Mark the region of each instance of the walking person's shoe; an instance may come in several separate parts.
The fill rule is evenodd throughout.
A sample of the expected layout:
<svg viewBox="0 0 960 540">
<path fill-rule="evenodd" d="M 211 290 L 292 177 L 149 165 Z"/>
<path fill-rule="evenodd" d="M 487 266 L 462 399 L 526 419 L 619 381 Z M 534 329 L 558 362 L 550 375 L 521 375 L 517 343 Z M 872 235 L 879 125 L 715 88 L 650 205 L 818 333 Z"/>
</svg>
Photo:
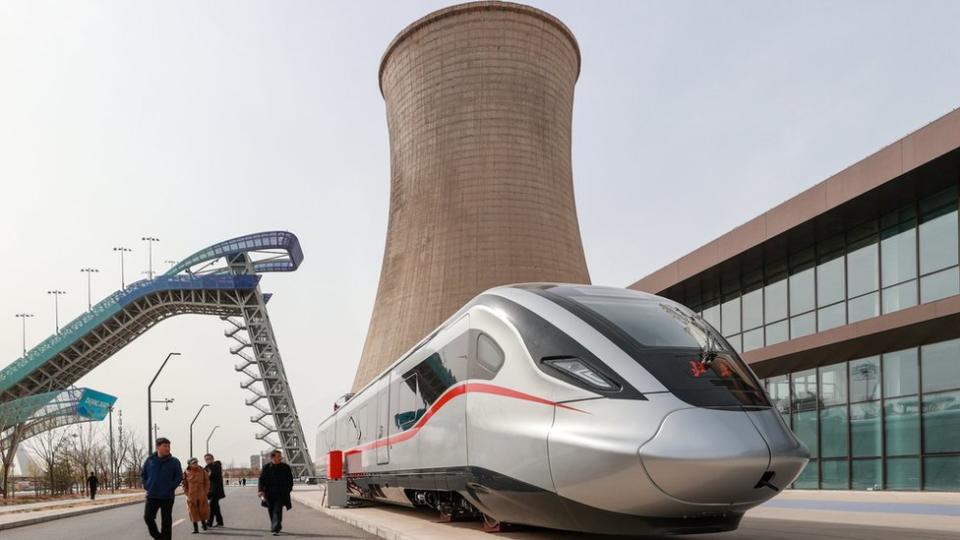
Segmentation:
<svg viewBox="0 0 960 540">
<path fill-rule="evenodd" d="M 192 534 L 197 534 L 199 533 L 198 524 L 197 522 L 193 522 L 193 529 Z"/>
</svg>

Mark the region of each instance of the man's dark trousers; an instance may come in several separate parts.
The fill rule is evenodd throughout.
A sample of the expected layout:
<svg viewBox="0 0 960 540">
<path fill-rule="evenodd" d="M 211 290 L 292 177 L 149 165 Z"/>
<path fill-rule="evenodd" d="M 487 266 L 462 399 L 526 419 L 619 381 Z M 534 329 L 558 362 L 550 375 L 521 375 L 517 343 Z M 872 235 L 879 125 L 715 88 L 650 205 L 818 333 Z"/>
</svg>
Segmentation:
<svg viewBox="0 0 960 540">
<path fill-rule="evenodd" d="M 90 496 L 91 500 L 94 500 L 96 495 L 97 489 L 97 487 L 95 486 L 91 486 L 90 489 Z"/>
<path fill-rule="evenodd" d="M 267 499 L 268 511 L 271 522 L 271 532 L 280 532 L 282 529 L 282 516 L 284 505 L 282 498 L 278 497 L 273 499 L 269 498 Z"/>
<path fill-rule="evenodd" d="M 149 533 L 152 538 L 159 540 L 170 540 L 172 533 L 172 511 L 174 503 L 174 499 L 163 499 L 147 498 L 145 505 L 144 519 L 147 525 Z M 161 516 L 161 530 L 158 531 L 156 524 L 156 514 L 159 509 Z"/>
<path fill-rule="evenodd" d="M 220 504 L 220 500 L 214 497 L 209 499 L 210 512 L 210 516 L 208 520 L 208 526 L 212 526 L 215 520 L 218 525 L 223 526 L 223 517 L 221 513 Z"/>
</svg>

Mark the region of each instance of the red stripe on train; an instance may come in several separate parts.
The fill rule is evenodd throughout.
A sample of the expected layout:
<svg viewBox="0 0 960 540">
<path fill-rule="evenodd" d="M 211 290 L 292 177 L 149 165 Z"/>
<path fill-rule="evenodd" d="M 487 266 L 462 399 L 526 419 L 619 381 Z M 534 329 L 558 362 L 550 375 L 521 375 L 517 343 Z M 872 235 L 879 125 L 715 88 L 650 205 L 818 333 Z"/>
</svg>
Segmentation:
<svg viewBox="0 0 960 540">
<path fill-rule="evenodd" d="M 486 383 L 467 382 L 450 388 L 432 404 L 414 426 L 403 432 L 352 448 L 344 452 L 345 457 L 384 446 L 396 444 L 413 438 L 416 434 L 429 420 L 439 410 L 447 403 L 456 397 L 468 393 L 483 393 L 497 395 L 546 405 L 559 407 L 579 412 L 586 412 L 573 407 L 514 390 Z"/>
</svg>

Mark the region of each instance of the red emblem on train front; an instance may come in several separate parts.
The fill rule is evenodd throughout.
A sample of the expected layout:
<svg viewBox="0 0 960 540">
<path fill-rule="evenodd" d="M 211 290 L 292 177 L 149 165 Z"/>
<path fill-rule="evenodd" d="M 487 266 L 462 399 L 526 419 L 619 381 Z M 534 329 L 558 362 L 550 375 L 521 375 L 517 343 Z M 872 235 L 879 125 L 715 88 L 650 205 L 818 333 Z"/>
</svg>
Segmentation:
<svg viewBox="0 0 960 540">
<path fill-rule="evenodd" d="M 695 360 L 690 360 L 689 362 L 691 370 L 691 375 L 697 378 L 701 377 L 706 371 L 706 365 L 702 362 Z"/>
</svg>

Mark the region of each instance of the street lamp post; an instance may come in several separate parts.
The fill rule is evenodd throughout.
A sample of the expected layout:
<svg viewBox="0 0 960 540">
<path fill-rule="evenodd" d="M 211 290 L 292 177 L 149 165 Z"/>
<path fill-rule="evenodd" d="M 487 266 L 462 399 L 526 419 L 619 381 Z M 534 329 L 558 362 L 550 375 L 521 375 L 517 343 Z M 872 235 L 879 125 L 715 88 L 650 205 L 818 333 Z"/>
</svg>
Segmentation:
<svg viewBox="0 0 960 540">
<path fill-rule="evenodd" d="M 149 384 L 147 389 L 148 399 L 148 446 L 147 451 L 150 452 L 153 448 L 153 437 L 149 435 L 153 433 L 152 429 L 154 426 L 152 418 L 152 387 L 159 375 L 166 365 L 169 360 L 172 356 L 180 356 L 180 352 L 170 352 L 167 356 Z"/>
<path fill-rule="evenodd" d="M 194 457 L 193 450 L 193 428 L 194 424 L 204 408 L 208 407 L 209 405 L 208 403 L 204 403 L 199 409 L 193 420 L 190 425 L 190 436 L 189 440 L 190 452 L 189 456 L 190 458 Z"/>
<path fill-rule="evenodd" d="M 210 439 L 211 439 L 214 433 L 220 426 L 216 425 L 211 431 L 206 440 L 205 451 L 206 455 L 210 453 L 209 446 Z"/>
<path fill-rule="evenodd" d="M 152 258 L 152 242 L 159 242 L 158 238 L 147 236 L 144 237 L 142 237 L 142 241 L 148 242 L 148 271 L 149 279 L 153 279 Z"/>
<path fill-rule="evenodd" d="M 109 408 L 109 423 L 110 441 L 109 439 L 110 447 L 109 449 L 110 453 L 110 466 L 111 470 L 110 477 L 111 493 L 115 492 L 115 469 L 114 465 L 115 461 L 113 427 L 113 408 L 112 404 Z"/>
<path fill-rule="evenodd" d="M 66 294 L 66 292 L 61 290 L 54 289 L 54 290 L 48 290 L 46 294 L 53 295 L 54 299 L 55 309 L 55 324 L 56 334 L 59 334 L 59 318 L 58 303 L 58 299 L 60 295 Z"/>
<path fill-rule="evenodd" d="M 100 271 L 94 268 L 84 268 L 80 271 L 87 274 L 88 294 L 88 310 L 92 309 L 91 281 L 91 277 L 92 273 L 97 273 Z"/>
<path fill-rule="evenodd" d="M 14 316 L 20 318 L 22 322 L 22 342 L 23 356 L 26 357 L 26 348 L 25 344 L 26 340 L 26 334 L 25 330 L 26 324 L 26 319 L 34 317 L 34 315 L 29 313 L 19 313 Z"/>
<path fill-rule="evenodd" d="M 124 257 L 124 253 L 128 252 L 132 252 L 132 249 L 120 246 L 121 247 L 114 247 L 112 251 L 120 253 L 121 269 L 121 289 L 125 289 L 125 278 Z"/>
</svg>

